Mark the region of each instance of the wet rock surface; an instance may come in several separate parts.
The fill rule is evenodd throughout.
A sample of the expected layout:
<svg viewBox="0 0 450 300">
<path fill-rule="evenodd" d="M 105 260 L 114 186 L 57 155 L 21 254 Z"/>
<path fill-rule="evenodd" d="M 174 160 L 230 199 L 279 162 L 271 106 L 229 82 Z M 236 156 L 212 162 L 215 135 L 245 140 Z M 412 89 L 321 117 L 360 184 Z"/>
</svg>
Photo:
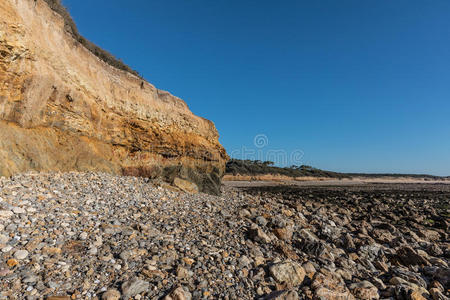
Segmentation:
<svg viewBox="0 0 450 300">
<path fill-rule="evenodd" d="M 450 188 L 445 185 L 381 185 L 342 187 L 271 187 L 240 190 L 224 186 L 222 196 L 186 193 L 174 188 L 163 188 L 141 178 L 116 176 L 98 173 L 52 173 L 48 174 L 28 174 L 0 179 L 0 299 L 448 299 L 450 286 L 449 202 Z"/>
</svg>

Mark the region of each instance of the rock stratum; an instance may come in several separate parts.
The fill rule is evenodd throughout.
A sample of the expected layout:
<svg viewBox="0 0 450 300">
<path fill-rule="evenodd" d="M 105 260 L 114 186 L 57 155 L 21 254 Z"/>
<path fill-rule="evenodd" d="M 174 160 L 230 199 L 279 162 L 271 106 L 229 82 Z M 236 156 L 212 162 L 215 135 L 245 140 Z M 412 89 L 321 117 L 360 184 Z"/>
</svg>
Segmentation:
<svg viewBox="0 0 450 300">
<path fill-rule="evenodd" d="M 95 171 L 163 179 L 170 182 L 178 177 L 195 183 L 201 192 L 218 193 L 220 181 L 228 155 L 218 141 L 218 134 L 213 122 L 194 115 L 184 101 L 164 91 L 159 90 L 139 77 L 127 72 L 117 69 L 101 60 L 77 41 L 65 28 L 64 19 L 42 0 L 2 0 L 0 7 L 0 175 L 7 176 L 31 170 L 44 171 Z"/>
</svg>

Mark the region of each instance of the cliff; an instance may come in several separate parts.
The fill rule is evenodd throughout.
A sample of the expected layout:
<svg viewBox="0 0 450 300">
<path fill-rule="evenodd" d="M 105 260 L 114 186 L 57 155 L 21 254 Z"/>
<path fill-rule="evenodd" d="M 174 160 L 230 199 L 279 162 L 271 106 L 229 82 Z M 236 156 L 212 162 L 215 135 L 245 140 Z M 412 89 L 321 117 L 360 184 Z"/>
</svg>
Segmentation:
<svg viewBox="0 0 450 300">
<path fill-rule="evenodd" d="M 156 88 L 135 75 L 112 66 L 95 55 L 72 36 L 65 28 L 65 20 L 42 0 L 1 0 L 0 8 L 0 175 L 7 176 L 31 170 L 44 171 L 97 171 L 154 178 L 159 177 L 171 182 L 177 177 L 196 183 L 203 192 L 218 193 L 220 181 L 228 156 L 218 141 L 218 133 L 213 123 L 193 114 L 182 100 Z"/>
</svg>

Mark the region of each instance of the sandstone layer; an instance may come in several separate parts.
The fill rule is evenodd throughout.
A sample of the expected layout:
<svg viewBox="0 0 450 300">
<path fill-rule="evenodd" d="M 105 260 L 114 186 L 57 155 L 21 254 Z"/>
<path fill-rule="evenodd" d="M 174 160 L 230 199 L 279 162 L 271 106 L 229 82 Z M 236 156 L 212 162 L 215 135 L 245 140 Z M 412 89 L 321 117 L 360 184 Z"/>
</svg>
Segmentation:
<svg viewBox="0 0 450 300">
<path fill-rule="evenodd" d="M 217 193 L 227 155 L 218 140 L 218 133 L 213 123 L 192 113 L 184 101 L 156 88 L 135 75 L 115 68 L 102 61 L 78 42 L 65 30 L 63 18 L 55 12 L 42 0 L 2 0 L 0 7 L 0 175 L 7 176 L 31 170 L 44 171 L 98 171 L 119 174 L 152 177 L 173 181 L 176 176 L 196 183 L 202 192 Z"/>
</svg>

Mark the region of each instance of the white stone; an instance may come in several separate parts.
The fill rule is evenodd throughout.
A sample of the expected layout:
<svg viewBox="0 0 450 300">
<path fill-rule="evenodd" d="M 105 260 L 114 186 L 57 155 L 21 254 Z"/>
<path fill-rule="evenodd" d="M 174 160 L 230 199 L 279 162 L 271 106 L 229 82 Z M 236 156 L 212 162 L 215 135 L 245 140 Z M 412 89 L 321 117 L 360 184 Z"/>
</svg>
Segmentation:
<svg viewBox="0 0 450 300">
<path fill-rule="evenodd" d="M 7 245 L 1 249 L 3 253 L 6 253 L 12 250 L 13 247 L 9 245 Z"/>
<path fill-rule="evenodd" d="M 101 236 L 96 236 L 96 241 L 92 244 L 97 247 L 98 247 L 102 246 L 103 240 Z"/>
<path fill-rule="evenodd" d="M 0 244 L 5 244 L 9 241 L 9 237 L 5 235 L 1 234 L 0 235 Z"/>
<path fill-rule="evenodd" d="M 28 209 L 27 207 L 27 212 L 32 213 L 36 212 L 37 210 L 37 209 L 33 207 L 29 207 Z"/>
<path fill-rule="evenodd" d="M 13 207 L 12 210 L 15 214 L 22 214 L 26 212 L 25 209 L 24 209 L 20 207 Z"/>
<path fill-rule="evenodd" d="M 24 250 L 18 250 L 14 253 L 14 257 L 18 260 L 22 260 L 25 259 L 28 255 L 29 254 L 28 251 Z"/>
<path fill-rule="evenodd" d="M 3 218 L 9 218 L 15 214 L 11 211 L 7 210 L 0 210 L 0 217 Z"/>
<path fill-rule="evenodd" d="M 88 253 L 91 255 L 96 255 L 98 251 L 97 247 L 91 247 L 93 248 L 89 249 Z"/>
</svg>

